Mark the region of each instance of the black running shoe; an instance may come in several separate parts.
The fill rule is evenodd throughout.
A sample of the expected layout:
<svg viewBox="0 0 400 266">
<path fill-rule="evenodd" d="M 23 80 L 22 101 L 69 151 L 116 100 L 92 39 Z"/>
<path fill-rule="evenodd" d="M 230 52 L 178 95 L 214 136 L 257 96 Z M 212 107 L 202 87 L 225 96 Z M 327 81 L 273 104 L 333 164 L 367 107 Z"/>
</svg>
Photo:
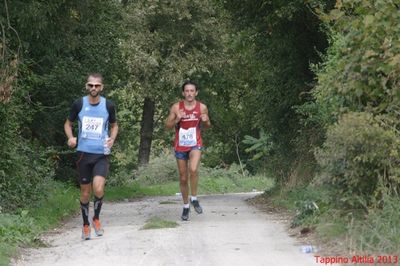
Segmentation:
<svg viewBox="0 0 400 266">
<path fill-rule="evenodd" d="M 183 208 L 183 212 L 182 213 L 181 218 L 183 221 L 187 221 L 189 218 L 189 216 L 190 208 Z"/>
<path fill-rule="evenodd" d="M 191 201 L 191 202 L 195 210 L 198 214 L 201 214 L 203 211 L 201 206 L 200 205 L 198 200 L 195 200 Z"/>
</svg>

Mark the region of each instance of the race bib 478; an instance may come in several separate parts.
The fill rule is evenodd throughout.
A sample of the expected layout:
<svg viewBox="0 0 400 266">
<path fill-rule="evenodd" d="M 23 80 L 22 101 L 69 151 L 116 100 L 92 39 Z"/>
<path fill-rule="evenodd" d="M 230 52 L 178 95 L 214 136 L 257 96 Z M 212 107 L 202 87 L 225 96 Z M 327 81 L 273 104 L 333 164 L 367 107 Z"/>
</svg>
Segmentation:
<svg viewBox="0 0 400 266">
<path fill-rule="evenodd" d="M 197 141 L 196 128 L 194 127 L 186 129 L 180 128 L 179 131 L 179 146 L 190 147 L 196 146 L 197 145 Z"/>
</svg>

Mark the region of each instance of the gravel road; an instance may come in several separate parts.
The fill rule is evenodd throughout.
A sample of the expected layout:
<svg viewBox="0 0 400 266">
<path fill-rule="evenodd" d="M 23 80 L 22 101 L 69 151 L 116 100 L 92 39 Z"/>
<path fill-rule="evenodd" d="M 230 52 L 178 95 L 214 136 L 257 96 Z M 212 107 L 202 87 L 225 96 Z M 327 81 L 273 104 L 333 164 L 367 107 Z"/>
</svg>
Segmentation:
<svg viewBox="0 0 400 266">
<path fill-rule="evenodd" d="M 305 254 L 300 252 L 300 244 L 293 238 L 289 237 L 281 221 L 247 204 L 245 200 L 256 195 L 256 193 L 244 193 L 207 196 L 199 197 L 204 210 L 204 214 L 196 214 L 193 209 L 190 214 L 190 220 L 185 222 L 179 220 L 182 207 L 181 200 L 178 196 L 145 198 L 132 202 L 110 203 L 106 202 L 103 206 L 101 218 L 105 232 L 103 237 L 94 237 L 90 240 L 84 241 L 80 239 L 81 229 L 81 218 L 79 214 L 71 218 L 62 226 L 42 237 L 48 247 L 22 250 L 21 254 L 18 259 L 13 261 L 12 265 L 71 266 L 88 265 L 141 265 L 146 266 L 157 265 L 165 265 L 234 266 L 238 265 L 243 266 L 269 265 L 288 266 L 316 265 L 315 259 L 312 254 Z M 148 219 L 156 216 L 164 220 L 175 221 L 180 225 L 175 228 L 170 228 L 146 230 L 141 229 Z"/>
</svg>

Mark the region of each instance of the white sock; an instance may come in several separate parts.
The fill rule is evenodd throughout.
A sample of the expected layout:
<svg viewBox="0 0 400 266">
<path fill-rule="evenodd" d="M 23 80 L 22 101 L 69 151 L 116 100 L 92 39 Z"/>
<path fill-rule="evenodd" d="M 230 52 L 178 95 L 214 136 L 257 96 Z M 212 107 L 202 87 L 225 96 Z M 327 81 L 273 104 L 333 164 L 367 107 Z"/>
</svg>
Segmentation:
<svg viewBox="0 0 400 266">
<path fill-rule="evenodd" d="M 191 196 L 191 201 L 197 200 L 197 196 Z"/>
<path fill-rule="evenodd" d="M 190 208 L 190 204 L 188 203 L 189 204 L 184 204 L 184 208 Z"/>
</svg>

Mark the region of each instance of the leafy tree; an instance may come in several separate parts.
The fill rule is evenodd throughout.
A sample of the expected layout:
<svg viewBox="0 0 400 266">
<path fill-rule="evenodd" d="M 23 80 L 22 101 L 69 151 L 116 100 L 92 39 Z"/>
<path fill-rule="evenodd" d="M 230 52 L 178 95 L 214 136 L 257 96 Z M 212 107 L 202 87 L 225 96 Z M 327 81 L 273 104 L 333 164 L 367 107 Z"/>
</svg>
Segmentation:
<svg viewBox="0 0 400 266">
<path fill-rule="evenodd" d="M 187 0 L 173 1 L 142 1 L 128 2 L 124 24 L 128 32 L 128 37 L 123 43 L 124 51 L 131 76 L 132 86 L 141 92 L 142 98 L 137 100 L 143 105 L 142 110 L 139 155 L 139 165 L 146 165 L 149 160 L 151 145 L 153 138 L 155 118 L 160 126 L 156 128 L 163 128 L 162 122 L 168 107 L 176 99 L 180 92 L 180 84 L 186 79 L 198 80 L 200 76 L 208 73 L 211 66 L 216 64 L 220 66 L 219 55 L 222 51 L 221 38 L 223 31 L 218 16 L 218 11 L 211 1 L 191 1 Z"/>
<path fill-rule="evenodd" d="M 400 36 L 400 30 L 395 26 L 400 19 L 399 8 L 395 1 L 338 1 L 337 8 L 325 16 L 326 21 L 331 24 L 331 44 L 325 62 L 318 70 L 318 84 L 315 93 L 318 103 L 336 118 L 341 114 L 350 111 L 365 111 L 377 114 L 390 113 L 397 116 L 399 103 L 399 95 L 398 91 L 400 64 L 400 52 L 396 36 Z"/>
<path fill-rule="evenodd" d="M 9 102 L 11 98 L 15 81 L 17 76 L 18 71 L 18 67 L 20 63 L 20 57 L 21 43 L 18 36 L 18 33 L 15 29 L 11 23 L 8 11 L 8 7 L 5 5 L 3 7 L 4 13 L 0 18 L 1 33 L 0 52 L 0 61 L 1 65 L 0 70 L 0 102 L 5 103 Z M 10 41 L 12 35 L 18 41 L 16 45 L 11 45 Z M 7 0 L 3 3 L 7 5 Z"/>
<path fill-rule="evenodd" d="M 321 5 L 328 9 L 332 1 L 313 1 L 307 2 L 298 0 L 286 1 L 276 0 L 272 1 L 225 1 L 224 6 L 232 15 L 232 23 L 239 30 L 235 35 L 238 51 L 245 51 L 246 57 L 236 63 L 240 66 L 240 70 L 237 74 L 246 102 L 244 109 L 246 124 L 254 130 L 250 134 L 257 135 L 260 128 L 271 135 L 271 140 L 274 144 L 269 162 L 270 169 L 277 173 L 283 173 L 284 178 L 298 162 L 313 160 L 312 149 L 315 139 L 309 137 L 310 133 L 319 132 L 319 128 L 310 128 L 302 122 L 302 114 L 297 111 L 296 107 L 313 100 L 308 92 L 313 88 L 315 76 L 310 68 L 310 63 L 317 63 L 320 59 L 319 53 L 325 50 L 327 46 L 327 37 L 321 29 L 321 21 L 314 11 L 315 7 Z"/>
<path fill-rule="evenodd" d="M 20 38 L 23 49 L 22 56 L 27 67 L 31 72 L 31 76 L 19 76 L 19 83 L 27 88 L 27 100 L 33 111 L 33 119 L 26 132 L 29 137 L 36 138 L 47 145 L 65 145 L 65 140 L 62 125 L 73 99 L 82 95 L 86 76 L 91 72 L 100 72 L 104 75 L 108 90 L 115 88 L 124 72 L 122 61 L 117 45 L 122 33 L 121 27 L 120 4 L 116 1 L 95 0 L 81 1 L 40 1 L 36 0 L 24 1 L 15 0 L 9 3 L 10 20 Z M 10 42 L 17 43 L 15 36 Z"/>
</svg>

